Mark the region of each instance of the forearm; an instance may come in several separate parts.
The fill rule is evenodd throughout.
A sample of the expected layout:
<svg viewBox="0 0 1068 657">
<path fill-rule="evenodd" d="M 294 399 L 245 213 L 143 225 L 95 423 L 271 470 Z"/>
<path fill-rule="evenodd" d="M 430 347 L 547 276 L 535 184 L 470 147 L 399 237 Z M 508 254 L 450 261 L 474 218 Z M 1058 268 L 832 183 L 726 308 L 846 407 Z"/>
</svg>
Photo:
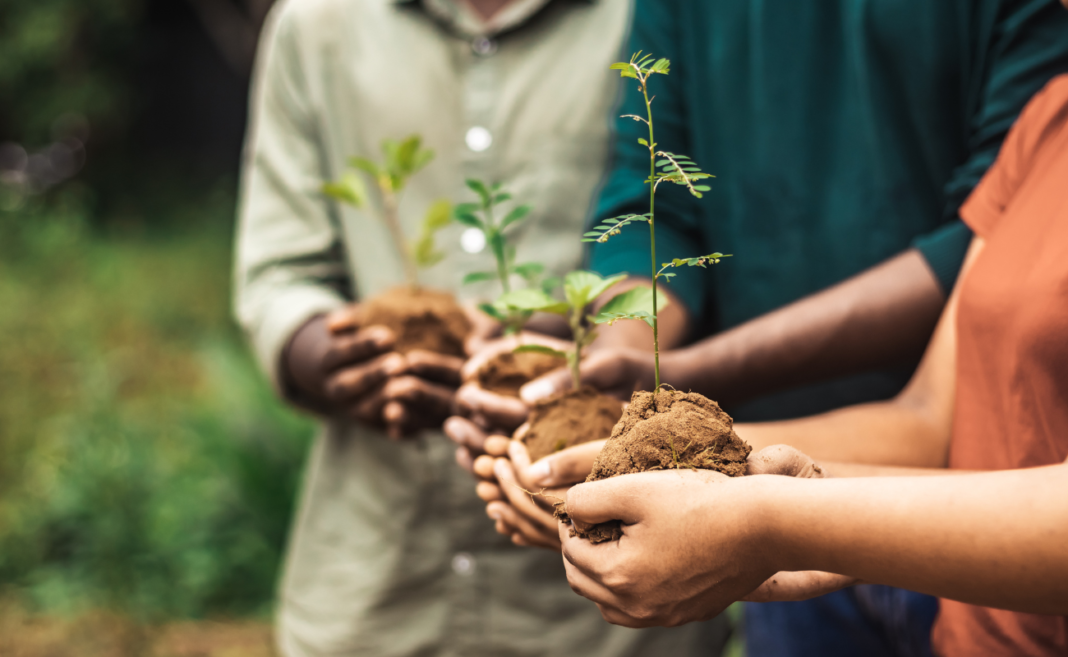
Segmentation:
<svg viewBox="0 0 1068 657">
<path fill-rule="evenodd" d="M 917 468 L 945 468 L 946 462 L 947 428 L 943 422 L 909 404 L 896 399 L 849 407 L 812 417 L 769 423 L 737 424 L 735 431 L 756 450 L 776 444 L 786 444 L 798 449 L 819 461 Z"/>
<path fill-rule="evenodd" d="M 910 250 L 872 269 L 831 288 L 701 342 L 663 357 L 664 378 L 680 388 L 698 391 L 723 402 L 735 402 L 798 385 L 917 358 L 931 334 L 946 299 L 937 280 L 918 251 Z"/>
<path fill-rule="evenodd" d="M 767 545 L 772 567 L 781 570 L 817 570 L 849 575 L 865 581 L 891 585 L 970 603 L 1035 613 L 1068 614 L 1068 522 L 1068 465 L 951 477 L 803 480 L 755 476 L 748 482 L 760 503 L 761 544 Z"/>
</svg>

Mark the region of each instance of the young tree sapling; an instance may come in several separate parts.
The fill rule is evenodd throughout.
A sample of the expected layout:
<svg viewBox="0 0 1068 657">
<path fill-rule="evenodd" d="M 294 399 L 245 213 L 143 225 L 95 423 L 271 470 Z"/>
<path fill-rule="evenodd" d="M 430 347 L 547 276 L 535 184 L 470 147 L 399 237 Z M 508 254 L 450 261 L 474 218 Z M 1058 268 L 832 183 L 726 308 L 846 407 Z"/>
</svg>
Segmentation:
<svg viewBox="0 0 1068 657">
<path fill-rule="evenodd" d="M 350 170 L 345 172 L 339 180 L 325 183 L 321 192 L 337 201 L 358 208 L 376 207 L 380 212 L 380 219 L 386 227 L 403 266 L 406 286 L 389 290 L 370 299 L 363 305 L 363 325 L 379 324 L 390 328 L 396 336 L 396 348 L 403 353 L 422 349 L 455 356 L 465 356 L 464 343 L 472 324 L 451 293 L 421 288 L 417 272 L 439 263 L 445 255 L 435 247 L 435 234 L 449 225 L 452 219 L 452 205 L 446 200 L 436 201 L 428 208 L 417 238 L 411 241 L 406 238 L 399 214 L 399 197 L 411 178 L 433 160 L 434 152 L 425 148 L 417 134 L 400 141 L 388 139 L 381 143 L 383 158 L 380 164 L 362 156 L 349 159 Z M 374 193 L 369 193 L 364 177 L 371 181 Z"/>
</svg>

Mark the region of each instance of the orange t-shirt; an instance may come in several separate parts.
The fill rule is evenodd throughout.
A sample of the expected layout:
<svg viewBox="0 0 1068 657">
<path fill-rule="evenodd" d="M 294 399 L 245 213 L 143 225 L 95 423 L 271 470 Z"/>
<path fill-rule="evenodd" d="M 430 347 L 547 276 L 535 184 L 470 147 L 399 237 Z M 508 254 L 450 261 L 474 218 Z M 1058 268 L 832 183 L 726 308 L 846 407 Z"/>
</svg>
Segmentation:
<svg viewBox="0 0 1068 657">
<path fill-rule="evenodd" d="M 1068 75 L 1056 78 L 1027 105 L 1008 137 L 996 162 L 961 209 L 962 218 L 987 244 L 962 283 L 958 320 L 957 389 L 948 467 L 959 469 L 988 470 L 1014 469 L 1062 463 L 1068 458 Z M 946 657 L 985 655 L 1068 655 L 1068 617 L 1018 613 L 943 600 L 933 635 L 935 652 Z"/>
</svg>

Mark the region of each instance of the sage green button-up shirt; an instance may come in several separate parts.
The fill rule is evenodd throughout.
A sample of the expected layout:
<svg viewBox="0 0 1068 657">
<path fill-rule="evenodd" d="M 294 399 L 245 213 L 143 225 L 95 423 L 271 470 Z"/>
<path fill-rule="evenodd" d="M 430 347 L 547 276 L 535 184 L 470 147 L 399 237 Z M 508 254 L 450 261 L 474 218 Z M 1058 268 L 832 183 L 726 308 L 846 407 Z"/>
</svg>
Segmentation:
<svg viewBox="0 0 1068 657">
<path fill-rule="evenodd" d="M 406 189 L 400 205 L 401 220 L 411 234 L 435 199 L 472 200 L 462 181 L 468 176 L 507 183 L 518 203 L 533 203 L 535 211 L 516 233 L 520 261 L 541 260 L 555 276 L 581 264 L 579 234 L 607 160 L 608 118 L 619 87 L 607 67 L 619 56 L 631 11 L 627 0 L 520 0 L 488 25 L 446 0 L 407 3 L 384 0 L 288 0 L 275 9 L 259 53 L 243 181 L 236 269 L 236 311 L 265 369 L 280 388 L 279 357 L 289 335 L 310 317 L 402 282 L 401 264 L 376 213 L 338 206 L 318 193 L 322 181 L 339 177 L 350 155 L 378 158 L 380 141 L 419 132 L 438 157 Z M 559 554 L 520 548 L 495 534 L 469 476 L 453 463 L 453 446 L 437 431 L 399 442 L 340 418 L 327 419 L 311 453 L 283 578 L 278 622 L 281 651 L 289 657 L 314 655 L 714 655 L 724 635 L 722 623 L 639 631 L 609 626 L 591 603 L 569 591 Z M 460 288 L 466 272 L 493 269 L 489 250 L 468 254 L 460 248 L 463 226 L 452 226 L 439 238 L 450 256 L 423 274 L 423 283 L 471 298 L 489 298 L 494 288 Z"/>
</svg>

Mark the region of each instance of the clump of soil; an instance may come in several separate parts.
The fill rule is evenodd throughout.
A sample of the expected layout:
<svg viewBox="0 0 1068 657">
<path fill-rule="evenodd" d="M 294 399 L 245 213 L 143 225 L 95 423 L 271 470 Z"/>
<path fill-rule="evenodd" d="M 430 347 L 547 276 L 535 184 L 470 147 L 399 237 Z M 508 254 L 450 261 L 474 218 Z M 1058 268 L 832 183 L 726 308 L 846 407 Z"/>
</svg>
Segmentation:
<svg viewBox="0 0 1068 657">
<path fill-rule="evenodd" d="M 364 303 L 362 321 L 365 326 L 382 325 L 392 330 L 396 337 L 396 352 L 405 353 L 415 350 L 426 350 L 446 355 L 465 356 L 464 342 L 471 330 L 471 323 L 463 309 L 450 293 L 422 288 L 396 287 L 376 296 Z"/>
<path fill-rule="evenodd" d="M 622 404 L 619 400 L 600 393 L 588 386 L 578 390 L 569 390 L 536 402 L 530 412 L 528 430 L 522 439 L 533 461 L 572 446 L 608 437 L 623 413 Z"/>
<path fill-rule="evenodd" d="M 477 375 L 479 386 L 486 390 L 505 396 L 518 397 L 520 388 L 527 383 L 551 371 L 566 365 L 566 359 L 536 352 L 504 352 L 488 360 L 479 370 Z"/>
<path fill-rule="evenodd" d="M 746 460 L 752 448 L 734 433 L 732 418 L 713 401 L 699 394 L 662 390 L 656 393 L 635 391 L 630 404 L 594 463 L 593 470 L 585 481 L 590 482 L 624 474 L 669 469 L 703 469 L 714 470 L 733 477 L 742 476 L 746 473 Z M 571 533 L 596 543 L 618 540 L 622 535 L 620 523 L 615 521 L 580 529 L 572 528 Z M 558 507 L 557 516 L 566 521 L 566 511 Z"/>
</svg>

